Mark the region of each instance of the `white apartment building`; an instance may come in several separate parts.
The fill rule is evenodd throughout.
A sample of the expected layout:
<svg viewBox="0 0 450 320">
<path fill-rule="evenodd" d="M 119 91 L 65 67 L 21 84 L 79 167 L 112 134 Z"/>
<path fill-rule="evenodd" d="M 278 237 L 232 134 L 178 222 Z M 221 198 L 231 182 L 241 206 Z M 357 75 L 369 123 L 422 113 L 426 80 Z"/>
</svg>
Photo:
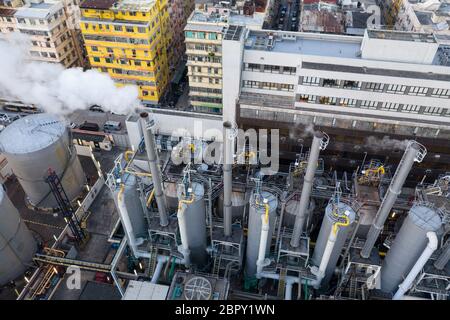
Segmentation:
<svg viewBox="0 0 450 320">
<path fill-rule="evenodd" d="M 440 65 L 437 58 L 439 45 L 434 36 L 427 34 L 367 30 L 364 37 L 289 32 L 258 31 L 232 26 L 226 31 L 222 45 L 223 67 L 223 88 L 224 120 L 257 125 L 265 121 L 272 126 L 282 123 L 287 126 L 312 123 L 321 126 L 404 135 L 450 139 L 450 68 Z"/>
<path fill-rule="evenodd" d="M 60 63 L 66 67 L 80 66 L 80 52 L 75 42 L 73 32 L 69 28 L 64 6 L 62 1 L 53 1 L 33 0 L 33 2 L 27 4 L 17 9 L 17 11 L 14 16 L 17 21 L 17 28 L 19 32 L 30 36 L 30 40 L 32 44 L 30 51 L 30 55 L 33 60 Z"/>
</svg>

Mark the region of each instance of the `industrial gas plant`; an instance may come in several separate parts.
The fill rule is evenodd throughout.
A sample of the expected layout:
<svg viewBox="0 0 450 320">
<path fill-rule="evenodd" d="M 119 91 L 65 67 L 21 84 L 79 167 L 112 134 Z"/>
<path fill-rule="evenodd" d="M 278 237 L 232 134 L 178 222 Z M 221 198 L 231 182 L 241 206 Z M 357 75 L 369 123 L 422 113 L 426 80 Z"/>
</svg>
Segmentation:
<svg viewBox="0 0 450 320">
<path fill-rule="evenodd" d="M 236 148 L 236 127 L 225 121 L 222 137 L 215 142 L 183 137 L 166 137 L 158 134 L 158 126 L 151 114 L 145 112 L 127 117 L 128 137 L 135 142 L 130 150 L 120 150 L 104 173 L 90 146 L 84 149 L 74 145 L 70 130 L 63 120 L 47 114 L 32 115 L 16 121 L 0 133 L 0 148 L 10 164 L 17 182 L 23 190 L 25 206 L 37 214 L 59 215 L 64 221 L 62 231 L 55 233 L 51 242 L 38 241 L 8 197 L 8 188 L 0 189 L 0 286 L 25 278 L 17 299 L 50 299 L 62 289 L 70 269 L 75 266 L 114 291 L 117 298 L 125 300 L 331 300 L 398 300 L 411 299 L 448 300 L 450 288 L 450 223 L 450 174 L 441 174 L 432 181 L 425 176 L 418 182 L 409 178 L 412 168 L 421 164 L 427 155 L 427 147 L 412 139 L 407 143 L 400 161 L 395 163 L 369 156 L 357 161 L 351 171 L 332 169 L 321 155 L 332 142 L 327 134 L 315 128 L 294 161 L 269 174 L 258 161 L 259 153 L 247 144 L 242 149 Z M 107 250 L 100 262 L 90 259 L 98 248 L 95 244 L 95 233 L 89 234 L 89 221 L 97 215 L 95 201 L 109 199 L 113 205 L 105 214 L 118 217 L 109 230 Z M 220 163 L 208 164 L 196 161 L 218 142 L 221 146 Z M 92 157 L 96 181 L 92 181 L 79 159 L 86 155 Z"/>
</svg>

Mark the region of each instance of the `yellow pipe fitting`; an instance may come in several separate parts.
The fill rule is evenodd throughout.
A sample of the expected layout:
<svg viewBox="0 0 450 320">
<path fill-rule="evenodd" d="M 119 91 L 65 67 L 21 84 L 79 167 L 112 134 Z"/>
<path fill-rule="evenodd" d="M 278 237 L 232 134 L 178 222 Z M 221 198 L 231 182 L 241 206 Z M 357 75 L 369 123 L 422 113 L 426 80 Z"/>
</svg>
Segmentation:
<svg viewBox="0 0 450 320">
<path fill-rule="evenodd" d="M 154 196 L 154 194 L 155 190 L 153 188 L 147 200 L 146 205 L 148 207 L 149 207 Z"/>
<path fill-rule="evenodd" d="M 348 216 L 344 215 L 345 216 L 339 216 L 339 218 L 344 218 L 345 220 L 345 222 L 339 222 L 341 221 L 336 222 L 333 226 L 333 230 L 334 234 L 336 234 L 338 230 L 338 227 L 343 226 L 341 227 L 348 226 L 350 224 L 350 220 Z"/>
</svg>

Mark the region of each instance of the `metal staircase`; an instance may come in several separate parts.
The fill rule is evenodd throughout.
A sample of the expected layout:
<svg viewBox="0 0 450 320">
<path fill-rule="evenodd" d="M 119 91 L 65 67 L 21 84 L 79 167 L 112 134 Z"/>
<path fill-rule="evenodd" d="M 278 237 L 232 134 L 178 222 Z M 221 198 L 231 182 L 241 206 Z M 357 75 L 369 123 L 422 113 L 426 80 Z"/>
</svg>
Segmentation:
<svg viewBox="0 0 450 320">
<path fill-rule="evenodd" d="M 148 271 L 149 276 L 153 276 L 154 271 L 156 267 L 157 261 L 158 252 L 158 248 L 153 246 L 151 246 L 150 249 L 150 254 L 151 252 L 149 264 Z"/>
<path fill-rule="evenodd" d="M 221 255 L 217 255 L 214 259 L 214 261 L 213 272 L 214 276 L 219 277 L 221 261 Z"/>
<path fill-rule="evenodd" d="M 277 292 L 278 297 L 283 298 L 285 295 L 285 288 L 286 284 L 285 282 L 287 271 L 287 269 L 285 268 L 281 268 L 280 271 L 280 275 L 278 289 L 278 294 Z"/>
</svg>

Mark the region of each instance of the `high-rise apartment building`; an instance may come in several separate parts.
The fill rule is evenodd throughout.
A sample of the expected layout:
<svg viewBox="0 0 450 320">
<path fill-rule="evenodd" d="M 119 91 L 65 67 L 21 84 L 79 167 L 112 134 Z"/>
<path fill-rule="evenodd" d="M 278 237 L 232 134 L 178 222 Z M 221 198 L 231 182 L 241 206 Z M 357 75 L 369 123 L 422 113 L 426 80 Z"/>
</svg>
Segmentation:
<svg viewBox="0 0 450 320">
<path fill-rule="evenodd" d="M 17 32 L 17 21 L 14 16 L 16 12 L 16 8 L 17 8 L 23 5 L 22 0 L 0 0 L 0 37 L 8 34 L 12 32 Z"/>
<path fill-rule="evenodd" d="M 196 9 L 189 18 L 185 30 L 186 53 L 188 58 L 189 93 L 190 103 L 195 111 L 209 113 L 218 114 L 222 113 L 222 38 L 225 27 L 231 24 L 245 25 L 249 28 L 256 29 L 260 29 L 263 25 L 266 14 L 265 8 L 262 12 L 257 12 L 252 8 L 233 6 L 211 1 L 212 2 L 199 4 Z"/>
<path fill-rule="evenodd" d="M 185 28 L 188 18 L 193 11 L 195 7 L 195 0 L 169 0 L 169 14 L 170 24 L 169 41 L 168 52 L 169 66 L 171 74 L 173 73 L 184 59 L 185 55 L 184 26 Z"/>
<path fill-rule="evenodd" d="M 31 42 L 30 55 L 31 59 L 41 61 L 56 63 L 60 63 L 66 67 L 72 67 L 81 65 L 79 52 L 75 40 L 67 23 L 67 18 L 62 1 L 36 0 L 32 2 L 28 3 L 17 9 L 14 15 L 17 22 L 17 30 L 21 33 L 29 36 Z"/>
<path fill-rule="evenodd" d="M 91 66 L 102 72 L 108 73 L 117 83 L 123 85 L 132 84 L 139 86 L 139 97 L 145 104 L 156 104 L 162 97 L 169 81 L 168 43 L 169 17 L 167 0 L 85 0 L 80 5 L 82 17 L 80 23 L 85 45 Z"/>
</svg>

